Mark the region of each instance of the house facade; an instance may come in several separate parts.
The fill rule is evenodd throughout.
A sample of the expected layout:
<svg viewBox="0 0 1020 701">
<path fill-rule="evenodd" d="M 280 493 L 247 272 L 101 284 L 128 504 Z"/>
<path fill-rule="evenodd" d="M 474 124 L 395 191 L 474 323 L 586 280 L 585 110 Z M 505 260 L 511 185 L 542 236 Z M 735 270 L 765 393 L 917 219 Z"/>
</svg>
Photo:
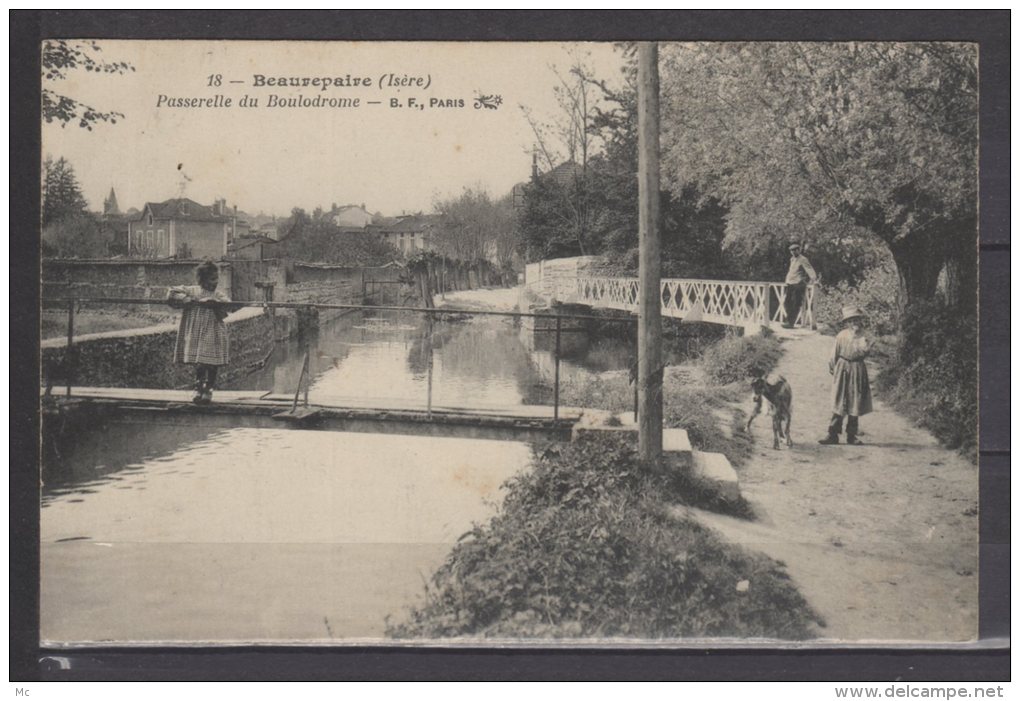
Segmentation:
<svg viewBox="0 0 1020 701">
<path fill-rule="evenodd" d="M 364 203 L 363 205 L 348 205 L 339 207 L 337 211 L 333 216 L 333 223 L 341 228 L 364 228 L 372 224 L 374 215 L 366 210 Z"/>
<path fill-rule="evenodd" d="M 211 206 L 202 205 L 187 198 L 177 198 L 158 203 L 147 203 L 139 215 L 128 223 L 128 256 L 142 258 L 220 258 L 227 255 L 229 245 L 232 240 L 247 233 L 247 226 L 237 216 L 236 209 L 229 212 L 223 199 L 219 200 Z"/>
<path fill-rule="evenodd" d="M 424 215 L 418 214 L 398 217 L 395 222 L 379 227 L 378 232 L 380 239 L 396 248 L 405 258 L 419 251 L 434 249 L 434 239 L 438 219 L 437 215 Z"/>
</svg>

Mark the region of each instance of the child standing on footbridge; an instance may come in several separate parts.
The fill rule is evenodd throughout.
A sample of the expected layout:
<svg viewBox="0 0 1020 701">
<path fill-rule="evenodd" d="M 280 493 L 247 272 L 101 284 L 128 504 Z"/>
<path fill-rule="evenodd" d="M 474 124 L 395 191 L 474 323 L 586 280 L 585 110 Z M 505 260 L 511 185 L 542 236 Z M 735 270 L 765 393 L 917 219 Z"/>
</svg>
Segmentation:
<svg viewBox="0 0 1020 701">
<path fill-rule="evenodd" d="M 228 313 L 229 297 L 217 289 L 219 281 L 219 269 L 213 261 L 207 260 L 196 268 L 198 286 L 175 287 L 170 289 L 167 300 L 169 305 L 183 310 L 174 355 L 175 362 L 196 365 L 196 379 L 193 400 L 196 404 L 210 404 L 215 386 L 218 368 L 229 363 L 229 338 L 224 320 Z"/>
</svg>

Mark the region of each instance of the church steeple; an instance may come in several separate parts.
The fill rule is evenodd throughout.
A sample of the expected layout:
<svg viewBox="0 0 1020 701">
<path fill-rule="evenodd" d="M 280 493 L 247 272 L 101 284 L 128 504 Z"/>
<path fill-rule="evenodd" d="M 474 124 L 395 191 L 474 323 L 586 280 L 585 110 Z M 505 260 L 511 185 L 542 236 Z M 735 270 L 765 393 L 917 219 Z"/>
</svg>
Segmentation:
<svg viewBox="0 0 1020 701">
<path fill-rule="evenodd" d="M 103 211 L 103 215 L 112 215 L 117 216 L 121 214 L 114 189 L 111 185 L 111 189 L 108 197 L 104 200 Z"/>
</svg>

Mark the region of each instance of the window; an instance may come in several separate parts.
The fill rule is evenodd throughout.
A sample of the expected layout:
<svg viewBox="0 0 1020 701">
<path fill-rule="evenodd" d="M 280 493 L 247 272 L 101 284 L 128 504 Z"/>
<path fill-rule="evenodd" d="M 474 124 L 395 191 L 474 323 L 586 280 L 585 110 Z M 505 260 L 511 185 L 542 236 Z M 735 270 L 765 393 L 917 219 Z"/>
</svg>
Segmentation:
<svg viewBox="0 0 1020 701">
<path fill-rule="evenodd" d="M 153 217 L 151 213 L 149 213 L 147 217 L 147 223 L 148 227 L 153 225 Z"/>
<path fill-rule="evenodd" d="M 161 229 L 157 231 L 157 246 L 160 253 L 168 252 L 168 243 L 166 234 L 164 230 Z"/>
</svg>

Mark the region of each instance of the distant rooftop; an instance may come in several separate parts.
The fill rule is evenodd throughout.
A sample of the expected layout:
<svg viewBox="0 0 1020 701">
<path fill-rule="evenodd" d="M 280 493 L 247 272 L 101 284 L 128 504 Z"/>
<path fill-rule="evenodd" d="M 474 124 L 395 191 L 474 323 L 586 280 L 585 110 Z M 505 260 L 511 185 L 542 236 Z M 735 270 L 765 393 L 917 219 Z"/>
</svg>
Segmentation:
<svg viewBox="0 0 1020 701">
<path fill-rule="evenodd" d="M 142 211 L 137 215 L 136 220 L 140 220 L 144 216 L 146 208 L 150 210 L 155 219 L 186 219 L 197 221 L 228 222 L 234 217 L 233 213 L 217 214 L 213 206 L 206 206 L 187 198 L 176 198 L 157 203 L 147 202 Z"/>
</svg>

